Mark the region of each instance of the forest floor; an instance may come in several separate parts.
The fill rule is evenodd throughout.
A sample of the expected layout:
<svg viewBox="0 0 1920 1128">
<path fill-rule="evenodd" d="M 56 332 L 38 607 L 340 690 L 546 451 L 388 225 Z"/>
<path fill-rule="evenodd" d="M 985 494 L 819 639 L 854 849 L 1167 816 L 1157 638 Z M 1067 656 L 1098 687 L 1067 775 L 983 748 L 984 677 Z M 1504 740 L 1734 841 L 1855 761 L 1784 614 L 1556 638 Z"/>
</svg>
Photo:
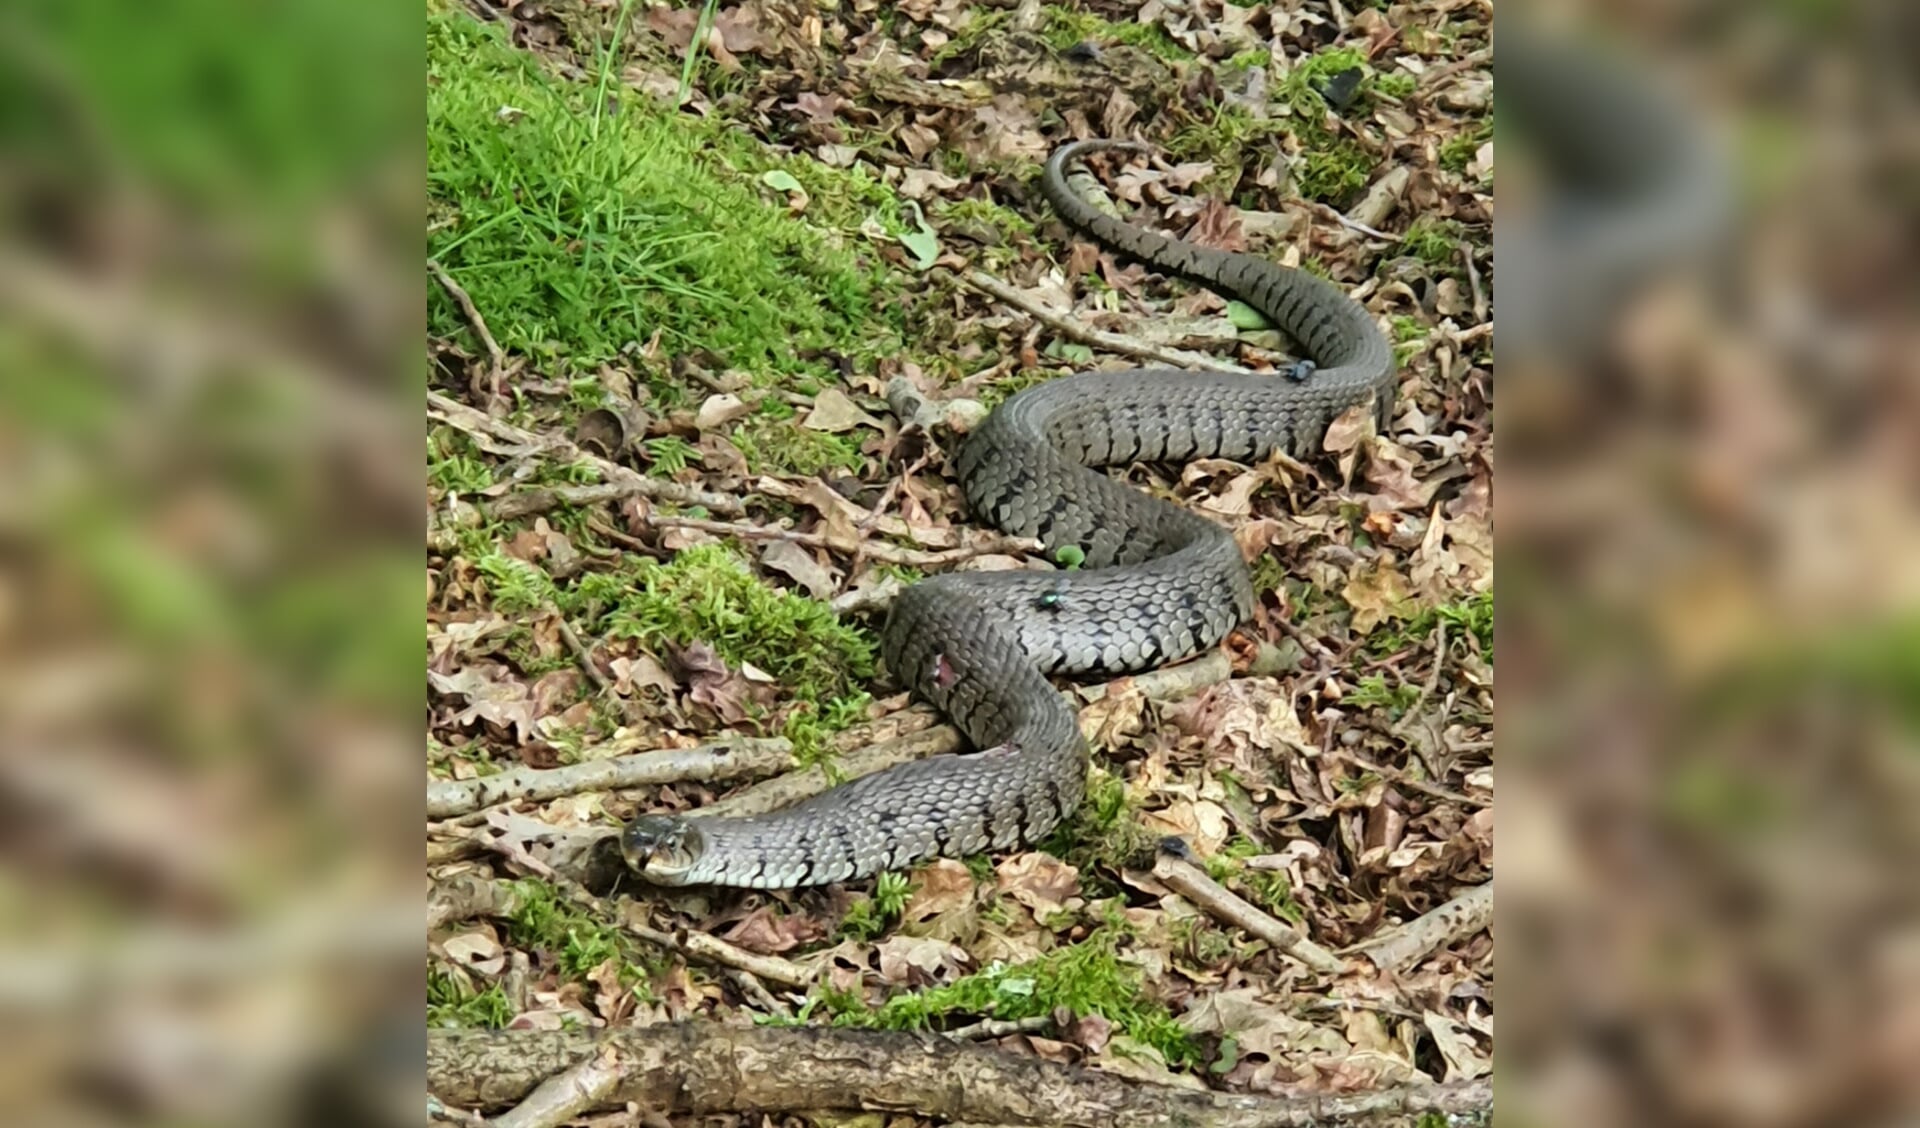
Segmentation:
<svg viewBox="0 0 1920 1128">
<path fill-rule="evenodd" d="M 683 778 L 446 808 L 430 826 L 429 1023 L 442 1027 L 597 1028 L 686 1019 L 948 1031 L 1018 1053 L 1170 1084 L 1256 1094 L 1342 1093 L 1482 1078 L 1491 1069 L 1493 944 L 1477 896 L 1490 887 L 1492 843 L 1492 104 L 1490 6 L 1479 1 L 966 5 L 958 0 L 667 6 L 573 0 L 429 2 L 430 361 L 429 778 L 444 784 L 678 751 Z M 1401 389 L 1386 432 L 1350 416 L 1312 459 L 1134 468 L 1128 480 L 1231 525 L 1254 567 L 1257 617 L 1193 674 L 1080 690 L 1095 766 L 1087 804 L 1040 848 L 793 893 L 600 887 L 580 860 L 634 813 L 694 810 L 751 790 L 697 750 L 740 736 L 768 755 L 740 767 L 784 795 L 859 771 L 861 749 L 942 731 L 876 670 L 877 609 L 898 585 L 939 569 L 1023 566 L 1021 547 L 969 521 L 946 467 L 959 430 L 1018 388 L 1079 370 L 1148 363 L 1089 344 L 1069 324 L 1266 369 L 1284 362 L 1288 343 L 1218 295 L 1164 279 L 1069 235 L 1036 191 L 1041 161 L 1066 139 L 1138 138 L 1155 153 L 1096 159 L 1093 170 L 1129 221 L 1324 274 L 1369 308 L 1395 341 Z M 1171 877 L 1154 844 L 1176 835 L 1253 916 L 1224 919 Z M 945 410 L 938 427 L 902 427 L 883 394 L 900 377 Z M 1468 924 L 1410 938 L 1401 927 L 1466 894 Z M 1281 951 L 1274 922 L 1346 957 L 1335 970 Z"/>
</svg>

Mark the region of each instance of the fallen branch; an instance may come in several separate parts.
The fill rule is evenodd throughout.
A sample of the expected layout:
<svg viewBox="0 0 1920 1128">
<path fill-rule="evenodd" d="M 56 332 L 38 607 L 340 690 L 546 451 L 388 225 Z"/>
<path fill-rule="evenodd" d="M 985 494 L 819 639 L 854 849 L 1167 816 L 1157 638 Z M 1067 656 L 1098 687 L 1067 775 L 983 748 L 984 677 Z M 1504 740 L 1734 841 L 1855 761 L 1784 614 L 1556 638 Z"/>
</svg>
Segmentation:
<svg viewBox="0 0 1920 1128">
<path fill-rule="evenodd" d="M 1152 344 L 1129 335 L 1096 329 L 1071 317 L 1048 308 L 1003 282 L 979 271 L 971 271 L 964 278 L 967 284 L 1025 312 L 1065 335 L 1111 352 L 1138 357 L 1181 368 L 1231 372 L 1247 372 L 1245 368 L 1216 357 Z"/>
<path fill-rule="evenodd" d="M 847 538 L 767 526 L 675 516 L 649 515 L 645 519 L 648 524 L 660 527 L 677 527 L 754 540 L 784 540 L 805 546 L 861 555 L 886 563 L 912 567 L 940 567 L 985 554 L 1035 551 L 1039 543 L 1029 538 L 1006 536 L 987 536 L 956 548 L 933 552 L 901 547 L 883 542 L 851 540 Z"/>
<path fill-rule="evenodd" d="M 459 781 L 431 780 L 427 789 L 427 817 L 444 818 L 515 800 L 541 801 L 584 792 L 609 791 L 693 780 L 710 781 L 771 774 L 791 765 L 792 745 L 785 737 L 739 737 L 693 748 L 661 750 L 546 769 L 520 768 L 485 777 Z"/>
<path fill-rule="evenodd" d="M 1489 1115 L 1492 1105 L 1491 1080 L 1416 1086 L 1353 1094 L 1267 1097 L 1174 1088 L 1131 1081 L 1117 1075 L 1012 1055 L 930 1034 L 817 1027 L 742 1027 L 685 1022 L 611 1031 L 430 1030 L 427 1045 L 427 1090 L 446 1105 L 497 1109 L 542 1093 L 521 1124 L 542 1110 L 568 1106 L 570 1115 L 632 1103 L 656 1111 L 701 1114 L 806 1110 L 870 1110 L 1019 1126 L 1058 1125 L 1073 1128 L 1259 1128 L 1410 1120 L 1429 1111 L 1444 1116 Z M 563 1076 L 591 1100 L 574 1103 L 542 1083 Z"/>
<path fill-rule="evenodd" d="M 631 479 L 615 482 L 570 486 L 547 486 L 522 489 L 478 506 L 483 515 L 494 520 L 506 521 L 546 512 L 564 506 L 585 507 L 635 496 L 655 496 L 654 489 L 661 484 L 657 480 L 637 475 Z"/>
<path fill-rule="evenodd" d="M 1397 165 L 1373 184 L 1359 203 L 1345 214 L 1328 209 L 1342 224 L 1369 236 L 1399 242 L 1399 238 L 1377 229 L 1395 209 L 1411 181 L 1411 171 L 1405 165 Z"/>
<path fill-rule="evenodd" d="M 493 1128 L 554 1128 L 607 1104 L 633 1065 L 616 1044 L 609 1044 L 571 1068 L 544 1081 L 516 1107 L 492 1120 Z"/>
<path fill-rule="evenodd" d="M 1224 888 L 1190 860 L 1190 853 L 1182 839 L 1163 840 L 1152 871 L 1155 878 L 1215 918 L 1266 941 L 1277 950 L 1323 974 L 1336 975 L 1346 969 L 1342 961 L 1307 937 L 1298 929 L 1274 917 Z"/>
<path fill-rule="evenodd" d="M 438 393 L 429 391 L 427 395 L 430 416 L 475 436 L 484 435 L 501 442 L 513 443 L 524 453 L 544 453 L 559 460 L 588 463 L 594 466 L 609 483 L 622 487 L 625 494 L 659 499 L 686 505 L 699 505 L 717 513 L 737 516 L 745 511 L 741 498 L 647 477 L 624 465 L 583 451 L 570 441 L 557 436 L 535 434 Z M 554 491 L 564 498 L 560 488 Z"/>
<path fill-rule="evenodd" d="M 1349 954 L 1365 956 L 1382 970 L 1397 971 L 1411 967 L 1433 951 L 1482 931 L 1493 919 L 1493 886 L 1490 882 L 1475 887 L 1408 923 L 1347 950 Z"/>
</svg>

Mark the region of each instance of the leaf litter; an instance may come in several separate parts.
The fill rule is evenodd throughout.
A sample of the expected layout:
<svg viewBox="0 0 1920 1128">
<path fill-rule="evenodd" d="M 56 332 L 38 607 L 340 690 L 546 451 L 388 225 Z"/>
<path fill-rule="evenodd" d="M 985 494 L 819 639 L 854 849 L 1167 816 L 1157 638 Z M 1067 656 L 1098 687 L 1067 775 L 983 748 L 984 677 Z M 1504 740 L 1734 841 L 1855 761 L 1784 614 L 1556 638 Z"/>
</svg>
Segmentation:
<svg viewBox="0 0 1920 1128">
<path fill-rule="evenodd" d="M 1489 45 L 1483 7 L 1445 0 L 1376 6 L 1117 3 L 986 8 L 950 0 L 829 5 L 729 4 L 696 46 L 699 9 L 652 6 L 628 35 L 614 35 L 612 5 L 508 5 L 514 40 L 562 83 L 596 75 L 605 43 L 618 42 L 614 74 L 640 98 L 672 104 L 691 49 L 692 79 L 682 110 L 752 139 L 723 159 L 811 238 L 849 249 L 880 274 L 889 345 L 806 357 L 806 370 L 736 372 L 698 341 L 652 339 L 573 375 L 564 349 L 516 358 L 517 393 L 482 394 L 483 351 L 454 336 L 434 342 L 442 389 L 531 432 L 564 436 L 611 391 L 645 405 L 622 459 L 645 473 L 751 500 L 752 521 L 825 536 L 830 549 L 652 525 L 684 508 L 631 496 L 502 523 L 484 520 L 485 502 L 577 471 L 449 426 L 431 435 L 430 462 L 486 467 L 478 489 L 433 488 L 431 509 L 467 520 L 438 526 L 429 557 L 430 771 L 460 779 L 542 757 L 571 763 L 605 742 L 636 750 L 787 731 L 808 747 L 904 704 L 816 693 L 807 699 L 713 638 L 606 629 L 625 599 L 623 555 L 668 560 L 693 543 L 732 552 L 754 584 L 816 602 L 914 575 L 867 557 L 867 544 L 955 551 L 978 537 L 944 472 L 954 435 L 902 433 L 884 398 L 889 380 L 907 375 L 934 404 L 1006 393 L 1084 367 L 1135 364 L 1066 338 L 941 274 L 979 268 L 1082 322 L 1270 369 L 1287 344 L 1223 298 L 1164 280 L 1066 232 L 1037 195 L 1030 174 L 1061 140 L 1118 133 L 1149 141 L 1154 157 L 1096 157 L 1095 178 L 1131 221 L 1326 274 L 1364 302 L 1395 340 L 1404 382 L 1390 427 L 1359 410 L 1339 420 L 1313 460 L 1124 470 L 1134 484 L 1230 521 L 1253 563 L 1260 608 L 1245 634 L 1299 656 L 1288 673 L 1240 676 L 1180 702 L 1109 693 L 1082 714 L 1112 783 L 1042 850 L 917 866 L 904 883 L 767 894 L 633 894 L 638 918 L 704 930 L 752 951 L 818 961 L 820 983 L 777 1000 L 814 1021 L 904 1021 L 943 1029 L 1024 1012 L 1035 973 L 1082 977 L 1091 987 L 1041 1028 L 995 1038 L 1003 1048 L 1176 1084 L 1259 1092 L 1332 1091 L 1483 1076 L 1491 1055 L 1491 939 L 1482 933 L 1436 951 L 1397 978 L 1354 973 L 1330 982 L 1210 920 L 1153 881 L 1113 828 L 1184 837 L 1229 889 L 1334 947 L 1356 943 L 1490 879 L 1492 769 L 1490 313 L 1476 314 L 1458 254 L 1421 258 L 1407 237 L 1416 222 L 1440 223 L 1490 278 L 1490 62 L 1470 61 L 1427 89 L 1419 77 Z M 694 1013 L 773 1019 L 763 1004 L 663 953 L 607 959 L 570 974 L 561 937 L 523 952 L 533 977 L 519 1025 L 627 1023 Z M 539 876 L 635 812 L 704 806 L 723 790 L 689 783 L 490 813 L 499 877 Z M 504 950 L 487 926 L 458 922 L 435 949 L 475 984 L 505 973 Z M 488 554 L 524 562 L 553 587 L 543 611 L 513 602 Z M 1405 243 L 1360 232 L 1339 216 L 1385 182 L 1402 188 L 1367 225 Z M 715 601 L 701 630 L 720 631 L 741 608 L 716 589 L 688 588 L 676 598 Z M 604 684 L 584 675 L 555 618 L 572 624 Z M 857 912 L 883 923 L 870 939 L 836 938 Z M 1306 197 L 1302 187 L 1340 183 L 1339 156 L 1360 183 Z M 959 566 L 1037 566 L 996 551 Z M 814 437 L 789 449 L 765 440 L 801 430 Z"/>
</svg>

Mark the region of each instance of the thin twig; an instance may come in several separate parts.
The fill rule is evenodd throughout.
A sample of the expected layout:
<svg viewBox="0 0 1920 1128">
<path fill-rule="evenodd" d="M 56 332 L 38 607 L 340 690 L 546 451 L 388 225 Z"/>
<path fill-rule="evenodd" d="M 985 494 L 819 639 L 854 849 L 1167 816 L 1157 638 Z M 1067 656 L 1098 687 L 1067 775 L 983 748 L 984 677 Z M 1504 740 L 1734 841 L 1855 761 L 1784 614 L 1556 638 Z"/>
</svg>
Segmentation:
<svg viewBox="0 0 1920 1128">
<path fill-rule="evenodd" d="M 1459 244 L 1469 282 L 1473 311 L 1476 322 L 1485 322 L 1488 314 L 1488 308 L 1472 245 L 1464 240 Z"/>
<path fill-rule="evenodd" d="M 878 542 L 859 540 L 849 543 L 843 538 L 776 527 L 685 517 L 649 514 L 644 519 L 649 525 L 690 529 L 753 540 L 783 540 L 810 547 L 864 555 L 881 562 L 914 567 L 939 567 L 990 553 L 1037 552 L 1041 546 L 1030 538 L 999 536 L 981 538 L 958 548 L 930 552 Z M 868 523 L 876 522 L 880 515 L 876 512 Z"/>
<path fill-rule="evenodd" d="M 1434 636 L 1435 659 L 1427 680 L 1418 691 L 1416 697 L 1403 713 L 1401 722 L 1395 726 L 1396 732 L 1403 731 L 1412 721 L 1425 701 L 1431 698 L 1439 683 L 1447 652 L 1447 624 L 1445 618 L 1437 618 Z"/>
<path fill-rule="evenodd" d="M 482 315 L 466 290 L 457 283 L 436 259 L 429 258 L 426 263 L 440 284 L 458 304 L 488 352 L 493 373 L 497 375 L 506 369 L 506 355 L 491 333 Z"/>
<path fill-rule="evenodd" d="M 1322 974 L 1339 975 L 1346 967 L 1341 961 L 1298 929 L 1281 921 L 1224 888 L 1190 860 L 1190 852 L 1182 839 L 1171 839 L 1164 842 L 1156 857 L 1152 872 L 1155 878 L 1217 919 L 1266 941 L 1274 948 Z"/>
<path fill-rule="evenodd" d="M 946 1037 L 963 1041 L 975 1041 L 997 1038 L 1017 1033 L 1029 1033 L 1046 1028 L 1053 1022 L 1050 1015 L 1042 1015 L 1013 1020 L 985 1020 L 945 1032 Z"/>
<path fill-rule="evenodd" d="M 1402 771 L 1392 769 L 1359 756 L 1343 748 L 1328 748 L 1326 753 L 1335 758 L 1347 761 L 1365 772 L 1370 772 L 1396 784 L 1440 800 L 1479 809 L 1490 805 L 1487 801 L 1479 800 L 1439 785 L 1413 778 Z"/>
<path fill-rule="evenodd" d="M 560 461 L 586 462 L 598 469 L 607 482 L 621 487 L 624 493 L 670 501 L 678 504 L 703 506 L 713 512 L 731 515 L 743 514 L 745 506 L 740 498 L 646 477 L 631 468 L 581 450 L 570 441 L 556 436 L 535 434 L 436 392 L 428 391 L 429 415 L 472 435 L 486 435 L 495 440 L 514 444 L 521 454 L 545 453 Z M 556 489 L 556 495 L 566 498 L 562 490 Z"/>
<path fill-rule="evenodd" d="M 1093 328 L 1068 315 L 1051 310 L 1003 282 L 979 271 L 971 271 L 963 277 L 967 284 L 1025 312 L 1067 336 L 1111 352 L 1138 357 L 1181 368 L 1244 373 L 1250 370 L 1226 360 L 1197 353 L 1155 345 L 1132 336 Z"/>
<path fill-rule="evenodd" d="M 593 660 L 590 651 L 558 608 L 550 608 L 554 613 L 560 636 L 582 670 L 598 691 L 605 693 L 613 687 L 611 683 Z"/>
<path fill-rule="evenodd" d="M 670 749 L 584 762 L 551 769 L 519 768 L 470 780 L 430 780 L 427 789 L 428 818 L 448 818 L 510 801 L 541 801 L 584 792 L 617 790 L 692 780 L 708 781 L 734 779 L 777 771 L 791 763 L 792 745 L 785 737 L 737 737 L 687 749 Z"/>
</svg>

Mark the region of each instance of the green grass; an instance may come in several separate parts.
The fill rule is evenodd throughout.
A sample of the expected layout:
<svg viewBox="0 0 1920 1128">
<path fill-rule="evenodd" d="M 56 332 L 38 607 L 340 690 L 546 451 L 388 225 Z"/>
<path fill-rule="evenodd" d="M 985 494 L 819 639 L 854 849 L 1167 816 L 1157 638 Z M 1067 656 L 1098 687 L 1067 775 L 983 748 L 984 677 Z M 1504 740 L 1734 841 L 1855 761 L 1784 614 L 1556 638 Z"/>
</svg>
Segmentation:
<svg viewBox="0 0 1920 1128">
<path fill-rule="evenodd" d="M 997 964 L 938 988 L 896 995 L 873 1007 L 851 993 L 823 992 L 821 998 L 836 1025 L 891 1029 L 925 1030 L 952 1018 L 979 1016 L 1010 1020 L 1048 1015 L 1061 1006 L 1080 1016 L 1099 1014 L 1136 1041 L 1155 1048 L 1170 1065 L 1199 1064 L 1198 1048 L 1163 1005 L 1145 995 L 1142 973 L 1120 957 L 1119 950 L 1125 931 L 1105 925 L 1078 943 L 1013 966 Z"/>
<path fill-rule="evenodd" d="M 784 196 L 761 187 L 756 174 L 773 163 L 756 144 L 719 124 L 672 113 L 619 85 L 567 84 L 544 73 L 534 59 L 508 46 L 495 29 L 458 12 L 428 12 L 428 178 L 435 228 L 428 250 L 470 294 L 503 348 L 585 373 L 659 332 L 668 349 L 709 348 L 758 374 L 810 364 L 808 350 L 828 348 L 859 355 L 885 345 L 871 336 L 883 268 L 856 255 L 847 241 L 830 237 L 787 214 Z M 888 194 L 807 159 L 781 163 L 816 198 L 874 203 Z M 445 294 L 432 287 L 429 314 L 431 331 L 444 337 L 468 334 L 466 320 Z"/>
</svg>

